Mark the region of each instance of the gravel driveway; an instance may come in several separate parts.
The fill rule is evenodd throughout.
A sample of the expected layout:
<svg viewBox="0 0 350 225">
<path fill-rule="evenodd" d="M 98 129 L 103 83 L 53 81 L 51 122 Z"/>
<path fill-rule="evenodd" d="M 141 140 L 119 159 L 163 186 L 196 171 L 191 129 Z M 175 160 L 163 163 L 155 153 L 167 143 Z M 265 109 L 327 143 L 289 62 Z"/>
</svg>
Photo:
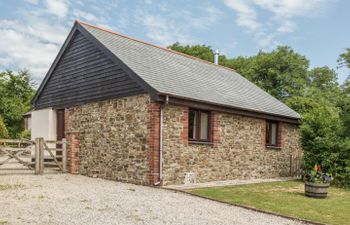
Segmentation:
<svg viewBox="0 0 350 225">
<path fill-rule="evenodd" d="M 0 224 L 101 224 L 218 224 L 279 224 L 302 224 L 298 222 L 274 216 L 260 213 L 188 195 L 167 190 L 128 184 L 76 175 L 64 174 L 55 174 L 39 176 L 29 174 L 5 175 L 0 175 Z"/>
</svg>

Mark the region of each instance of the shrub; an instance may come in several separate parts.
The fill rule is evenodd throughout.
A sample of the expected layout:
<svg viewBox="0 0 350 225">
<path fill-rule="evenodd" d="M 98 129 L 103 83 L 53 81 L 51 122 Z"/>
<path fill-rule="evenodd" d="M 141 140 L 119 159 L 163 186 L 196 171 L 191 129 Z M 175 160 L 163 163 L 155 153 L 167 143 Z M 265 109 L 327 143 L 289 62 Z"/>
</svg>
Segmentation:
<svg viewBox="0 0 350 225">
<path fill-rule="evenodd" d="M 337 186 L 343 187 L 350 188 L 350 139 L 339 144 L 339 149 L 336 150 L 338 151 L 328 152 L 324 153 L 322 159 L 323 157 L 322 164 L 323 168 L 327 169 L 328 173 L 332 174 L 333 179 L 332 183 Z"/>
<path fill-rule="evenodd" d="M 0 138 L 8 138 L 9 136 L 9 134 L 5 124 L 3 121 L 2 117 L 0 117 Z"/>
<path fill-rule="evenodd" d="M 31 139 L 31 132 L 29 130 L 25 130 L 20 133 L 20 138 L 23 139 Z"/>
</svg>

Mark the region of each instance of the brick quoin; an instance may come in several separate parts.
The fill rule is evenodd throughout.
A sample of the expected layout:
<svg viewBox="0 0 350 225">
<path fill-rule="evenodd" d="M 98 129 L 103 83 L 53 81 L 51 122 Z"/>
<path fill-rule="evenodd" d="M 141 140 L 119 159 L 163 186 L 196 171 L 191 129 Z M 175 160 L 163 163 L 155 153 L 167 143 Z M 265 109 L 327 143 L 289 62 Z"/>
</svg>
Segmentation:
<svg viewBox="0 0 350 225">
<path fill-rule="evenodd" d="M 79 174 L 78 166 L 79 160 L 79 154 L 78 156 L 79 151 L 79 147 L 78 132 L 73 132 L 69 134 L 70 138 L 69 137 L 70 144 L 70 149 L 69 154 L 68 154 L 70 159 L 69 162 L 70 173 L 73 174 Z"/>
<path fill-rule="evenodd" d="M 284 146 L 284 123 L 280 122 L 278 124 L 278 144 L 282 149 Z"/>
<path fill-rule="evenodd" d="M 146 154 L 147 154 L 147 158 L 149 165 L 149 170 L 147 175 L 148 177 L 149 183 L 150 185 L 154 185 L 156 183 L 160 180 L 160 173 L 159 169 L 160 165 L 160 114 L 161 103 L 150 103 L 148 106 L 148 111 L 150 118 L 148 129 L 149 131 L 147 142 L 149 148 Z"/>
<path fill-rule="evenodd" d="M 217 147 L 218 146 L 219 138 L 218 122 L 217 119 L 218 116 L 217 113 L 213 112 L 211 114 L 210 120 L 210 124 L 212 132 L 212 140 L 214 147 Z"/>
<path fill-rule="evenodd" d="M 189 108 L 187 107 L 183 107 L 183 111 L 181 119 L 182 126 L 182 130 L 180 136 L 181 139 L 184 144 L 187 145 L 188 143 L 188 131 L 189 115 Z"/>
<path fill-rule="evenodd" d="M 68 159 L 67 161 L 69 170 L 71 174 L 79 174 L 78 164 L 79 162 L 79 148 L 80 144 L 78 138 L 79 133 L 75 131 L 72 132 L 68 130 L 69 125 L 70 127 L 69 120 L 69 109 L 67 108 L 65 109 L 64 118 L 65 139 L 70 143 L 67 146 L 67 153 Z"/>
</svg>

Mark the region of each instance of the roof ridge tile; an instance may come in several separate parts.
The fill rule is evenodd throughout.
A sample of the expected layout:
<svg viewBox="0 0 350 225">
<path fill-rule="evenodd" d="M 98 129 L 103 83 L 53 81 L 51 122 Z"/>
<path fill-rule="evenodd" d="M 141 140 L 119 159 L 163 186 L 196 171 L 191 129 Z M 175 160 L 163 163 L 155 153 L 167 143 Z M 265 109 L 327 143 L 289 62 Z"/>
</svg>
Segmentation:
<svg viewBox="0 0 350 225">
<path fill-rule="evenodd" d="M 91 24 L 83 21 L 77 20 L 76 19 L 76 23 L 77 23 L 89 26 L 94 28 L 97 29 L 117 35 L 128 39 L 131 40 L 147 45 L 166 51 L 183 56 L 200 62 L 206 63 L 210 65 L 219 67 L 225 69 L 235 72 L 237 72 L 237 71 L 231 68 L 218 64 L 195 57 L 184 53 L 180 52 L 164 47 L 148 42 L 135 38 L 129 36 L 121 33 L 110 30 L 109 29 L 94 25 Z"/>
</svg>

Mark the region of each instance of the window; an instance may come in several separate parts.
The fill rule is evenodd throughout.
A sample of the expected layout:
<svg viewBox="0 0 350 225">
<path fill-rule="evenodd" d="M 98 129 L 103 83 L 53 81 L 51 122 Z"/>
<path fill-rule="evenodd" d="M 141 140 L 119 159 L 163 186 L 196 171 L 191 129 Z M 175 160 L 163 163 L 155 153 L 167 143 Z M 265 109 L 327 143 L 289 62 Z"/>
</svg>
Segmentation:
<svg viewBox="0 0 350 225">
<path fill-rule="evenodd" d="M 278 122 L 272 121 L 267 121 L 266 124 L 266 145 L 269 146 L 277 146 L 279 145 L 278 136 Z"/>
<path fill-rule="evenodd" d="M 190 109 L 189 112 L 189 121 L 188 134 L 189 140 L 194 141 L 210 142 L 210 113 L 206 111 L 196 110 Z"/>
</svg>

